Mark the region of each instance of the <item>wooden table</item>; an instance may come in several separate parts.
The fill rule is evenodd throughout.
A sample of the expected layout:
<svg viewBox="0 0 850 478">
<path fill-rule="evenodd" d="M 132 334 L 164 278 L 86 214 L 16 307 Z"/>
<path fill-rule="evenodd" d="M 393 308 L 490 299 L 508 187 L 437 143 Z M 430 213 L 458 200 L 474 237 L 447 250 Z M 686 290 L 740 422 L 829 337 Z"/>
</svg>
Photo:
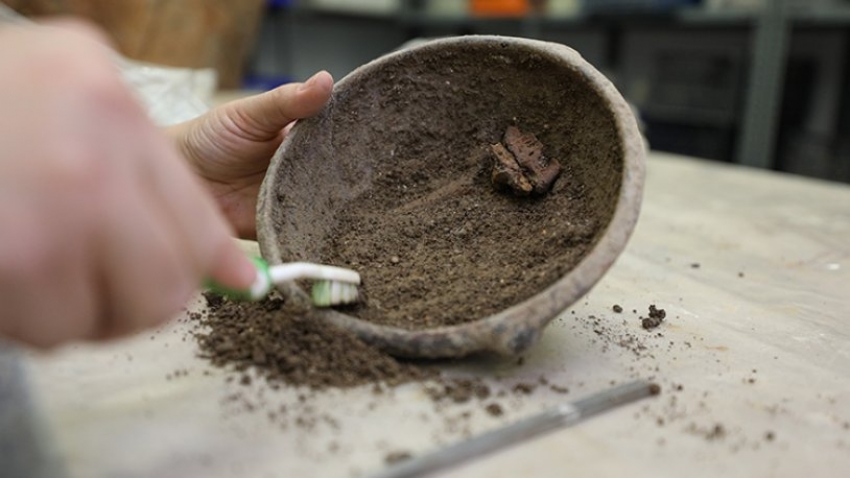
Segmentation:
<svg viewBox="0 0 850 478">
<path fill-rule="evenodd" d="M 45 431 L 38 442 L 58 452 L 70 477 L 204 476 L 291 477 L 367 476 L 383 466 L 385 455 L 399 450 L 419 454 L 547 408 L 637 377 L 650 377 L 664 387 L 661 395 L 611 412 L 456 469 L 444 476 L 459 477 L 667 476 L 746 477 L 849 476 L 850 461 L 850 187 L 653 152 L 650 156 L 644 208 L 632 241 L 615 266 L 588 296 L 555 320 L 521 366 L 514 360 L 465 362 L 442 366 L 450 373 L 484 376 L 495 393 L 503 389 L 507 396 L 436 408 L 418 384 L 407 385 L 377 396 L 368 388 L 312 394 L 292 389 L 271 390 L 259 379 L 244 387 L 200 359 L 183 323 L 106 346 L 74 346 L 48 356 L 26 355 L 24 365 Z M 667 311 L 666 322 L 653 332 L 641 330 L 638 319 L 651 303 Z M 539 383 L 541 378 L 570 390 L 565 395 L 541 384 L 527 397 L 510 391 L 515 383 Z M 483 405 L 498 399 L 505 409 L 503 417 L 491 417 Z M 618 315 L 611 310 L 616 303 L 626 310 Z M 289 408 L 283 419 L 278 412 L 283 403 Z"/>
</svg>

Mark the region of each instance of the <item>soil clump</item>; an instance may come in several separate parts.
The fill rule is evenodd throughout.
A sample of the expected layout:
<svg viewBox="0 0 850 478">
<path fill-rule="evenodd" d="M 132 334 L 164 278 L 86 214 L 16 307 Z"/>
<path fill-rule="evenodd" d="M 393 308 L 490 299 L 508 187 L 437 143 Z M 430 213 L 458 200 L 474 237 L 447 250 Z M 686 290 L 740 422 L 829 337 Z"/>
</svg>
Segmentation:
<svg viewBox="0 0 850 478">
<path fill-rule="evenodd" d="M 640 319 L 642 328 L 648 330 L 656 328 L 661 325 L 666 316 L 666 311 L 663 309 L 657 309 L 655 305 L 649 305 L 649 313 L 648 317 L 643 317 Z"/>
</svg>

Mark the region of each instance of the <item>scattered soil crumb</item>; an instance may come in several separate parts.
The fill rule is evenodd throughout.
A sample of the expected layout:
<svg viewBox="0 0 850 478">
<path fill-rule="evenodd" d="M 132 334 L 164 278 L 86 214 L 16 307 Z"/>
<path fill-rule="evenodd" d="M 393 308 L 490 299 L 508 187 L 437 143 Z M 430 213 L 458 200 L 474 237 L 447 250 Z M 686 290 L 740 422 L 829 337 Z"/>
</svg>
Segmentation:
<svg viewBox="0 0 850 478">
<path fill-rule="evenodd" d="M 621 313 L 623 312 L 623 308 L 619 305 L 615 304 L 612 308 L 615 313 Z"/>
<path fill-rule="evenodd" d="M 655 305 L 654 304 L 649 306 L 649 316 L 653 318 L 657 318 L 662 319 L 666 318 L 666 311 L 663 309 L 657 309 Z"/>
<path fill-rule="evenodd" d="M 494 417 L 498 417 L 503 415 L 504 411 L 501 405 L 497 403 L 492 403 L 487 405 L 485 409 L 488 414 Z"/>
<path fill-rule="evenodd" d="M 489 386 L 480 379 L 441 379 L 437 381 L 435 386 L 428 387 L 426 391 L 432 400 L 436 402 L 449 401 L 455 403 L 465 403 L 475 398 L 479 400 L 484 400 L 490 397 L 491 393 Z"/>
<path fill-rule="evenodd" d="M 534 392 L 536 385 L 531 383 L 517 383 L 513 388 L 513 392 L 528 395 Z"/>
<path fill-rule="evenodd" d="M 651 383 L 653 384 L 650 384 L 650 394 L 654 396 L 660 394 L 661 392 L 661 386 L 655 383 Z"/>
<path fill-rule="evenodd" d="M 649 330 L 657 327 L 661 324 L 662 320 L 658 319 L 650 318 L 641 318 L 641 324 L 642 328 Z"/>
<path fill-rule="evenodd" d="M 690 266 L 691 268 L 696 269 L 700 268 L 701 267 L 700 263 L 691 263 Z"/>
<path fill-rule="evenodd" d="M 705 437 L 709 440 L 721 439 L 726 435 L 726 431 L 722 424 L 716 424 Z"/>
<path fill-rule="evenodd" d="M 384 460 L 386 464 L 390 465 L 402 462 L 408 460 L 412 458 L 412 454 L 407 451 L 394 451 L 385 455 Z"/>
<path fill-rule="evenodd" d="M 738 272 L 738 277 L 741 278 L 745 277 L 745 276 L 744 272 Z"/>
<path fill-rule="evenodd" d="M 550 390 L 556 393 L 563 394 L 565 394 L 569 393 L 569 389 L 566 387 L 561 386 L 553 384 L 549 386 Z"/>
<path fill-rule="evenodd" d="M 765 440 L 768 441 L 774 441 L 775 439 L 775 434 L 773 431 L 769 431 L 765 433 Z"/>
<path fill-rule="evenodd" d="M 723 439 L 727 433 L 725 428 L 722 424 L 718 423 L 709 428 L 702 428 L 693 423 L 688 425 L 685 431 L 689 433 L 702 436 L 708 441 L 715 441 Z"/>
<path fill-rule="evenodd" d="M 645 318 L 641 317 L 641 325 L 644 329 L 648 330 L 653 329 L 657 327 L 662 323 L 666 316 L 666 311 L 663 309 L 657 309 L 655 305 L 649 305 L 649 316 Z"/>
<path fill-rule="evenodd" d="M 188 369 L 178 369 L 169 374 L 167 374 L 165 378 L 170 381 L 174 378 L 175 379 L 182 376 L 183 377 L 188 376 L 189 373 Z"/>
</svg>

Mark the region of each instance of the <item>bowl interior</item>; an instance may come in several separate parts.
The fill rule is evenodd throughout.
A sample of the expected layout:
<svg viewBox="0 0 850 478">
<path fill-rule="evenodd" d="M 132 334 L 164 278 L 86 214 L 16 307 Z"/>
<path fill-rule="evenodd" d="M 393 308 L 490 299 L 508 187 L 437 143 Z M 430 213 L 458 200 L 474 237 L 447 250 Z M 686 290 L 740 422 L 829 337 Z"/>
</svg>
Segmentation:
<svg viewBox="0 0 850 478">
<path fill-rule="evenodd" d="M 616 210 L 624 172 L 622 139 L 612 107 L 586 63 L 568 61 L 569 55 L 578 56 L 564 47 L 540 47 L 538 43 L 494 37 L 435 42 L 386 56 L 359 69 L 337 83 L 331 102 L 318 116 L 299 122 L 273 160 L 266 181 L 266 199 L 258 215 L 263 252 L 271 262 L 306 260 L 357 268 L 364 277 L 365 303 L 347 313 L 380 324 L 410 329 L 448 326 L 479 320 L 525 300 L 557 282 L 587 255 L 605 232 Z M 509 125 L 535 135 L 543 145 L 544 155 L 558 160 L 564 169 L 548 195 L 519 198 L 492 188 L 490 145 L 500 142 Z"/>
</svg>

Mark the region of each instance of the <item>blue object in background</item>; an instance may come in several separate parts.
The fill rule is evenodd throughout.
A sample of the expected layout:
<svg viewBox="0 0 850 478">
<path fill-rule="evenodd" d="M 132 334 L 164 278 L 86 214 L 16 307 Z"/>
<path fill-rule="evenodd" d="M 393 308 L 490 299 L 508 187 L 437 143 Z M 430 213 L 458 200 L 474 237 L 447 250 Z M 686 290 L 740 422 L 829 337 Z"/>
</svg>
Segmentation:
<svg viewBox="0 0 850 478">
<path fill-rule="evenodd" d="M 597 13 L 613 14 L 632 13 L 655 13 L 672 11 L 678 8 L 695 6 L 700 4 L 703 0 L 582 0 L 582 7 L 583 11 L 590 14 Z"/>
<path fill-rule="evenodd" d="M 296 0 L 267 0 L 267 4 L 269 8 L 286 8 L 294 5 Z"/>
<path fill-rule="evenodd" d="M 246 90 L 261 91 L 267 91 L 275 88 L 279 86 L 293 82 L 295 80 L 290 76 L 261 76 L 253 75 L 251 76 L 247 76 L 243 79 L 242 88 Z"/>
</svg>

